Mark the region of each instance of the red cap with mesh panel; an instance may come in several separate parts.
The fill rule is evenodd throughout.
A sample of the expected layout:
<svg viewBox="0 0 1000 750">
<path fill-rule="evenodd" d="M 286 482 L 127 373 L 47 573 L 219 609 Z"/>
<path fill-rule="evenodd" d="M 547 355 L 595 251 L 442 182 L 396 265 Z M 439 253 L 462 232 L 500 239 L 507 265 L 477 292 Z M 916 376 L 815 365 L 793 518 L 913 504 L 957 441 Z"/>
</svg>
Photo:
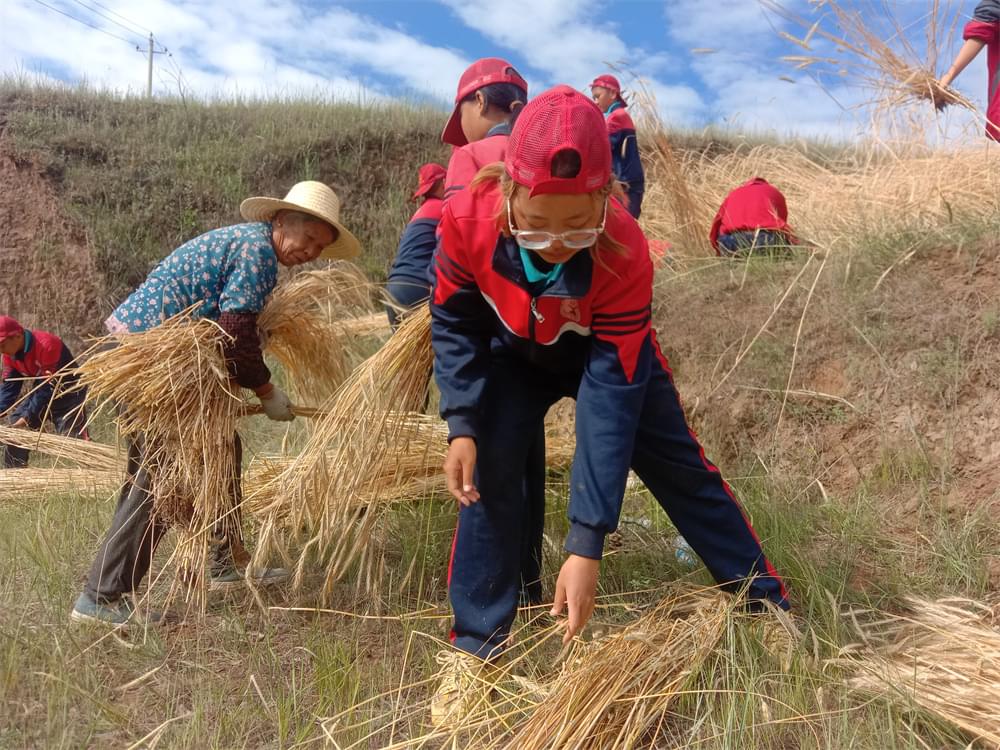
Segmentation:
<svg viewBox="0 0 1000 750">
<path fill-rule="evenodd" d="M 514 181 L 531 189 L 531 195 L 547 193 L 574 194 L 589 193 L 604 187 L 611 178 L 611 153 L 608 147 L 607 132 L 604 116 L 594 102 L 580 92 L 566 85 L 560 85 L 540 95 L 527 104 L 519 116 L 511 134 L 506 155 L 505 168 Z M 554 156 L 562 150 L 574 150 L 580 155 L 581 167 L 578 176 L 571 178 L 553 177 L 551 164 Z"/>
<path fill-rule="evenodd" d="M 621 86 L 617 78 L 609 74 L 603 74 L 594 79 L 594 80 L 590 85 L 591 88 L 596 87 L 600 87 L 605 88 L 618 94 L 621 92 Z"/>
<path fill-rule="evenodd" d="M 24 330 L 20 323 L 12 317 L 8 316 L 0 316 L 0 342 L 12 336 L 22 333 Z"/>
<path fill-rule="evenodd" d="M 485 86 L 501 83 L 509 83 L 520 87 L 527 97 L 528 86 L 526 81 L 509 62 L 500 58 L 483 58 L 470 65 L 460 78 L 455 99 L 455 108 L 442 133 L 441 140 L 445 143 L 458 147 L 464 146 L 468 143 L 461 126 L 460 103 L 467 97 Z"/>
<path fill-rule="evenodd" d="M 411 197 L 411 200 L 416 200 L 431 191 L 436 183 L 446 177 L 446 171 L 444 167 L 436 163 L 428 163 L 421 166 L 418 173 L 418 187 Z"/>
</svg>

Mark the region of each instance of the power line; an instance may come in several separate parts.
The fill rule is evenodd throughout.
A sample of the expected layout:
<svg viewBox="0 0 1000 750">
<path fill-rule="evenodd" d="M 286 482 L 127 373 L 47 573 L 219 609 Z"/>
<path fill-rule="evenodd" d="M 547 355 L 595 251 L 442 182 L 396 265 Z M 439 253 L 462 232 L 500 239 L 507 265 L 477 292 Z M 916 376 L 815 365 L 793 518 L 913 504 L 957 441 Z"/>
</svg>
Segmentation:
<svg viewBox="0 0 1000 750">
<path fill-rule="evenodd" d="M 36 3 L 67 17 L 74 21 L 113 38 L 123 41 L 135 47 L 135 40 L 130 40 L 87 22 L 72 15 L 60 9 L 46 3 L 41 0 L 34 0 Z"/>
<path fill-rule="evenodd" d="M 96 0 L 90 0 L 92 4 L 123 20 L 138 29 L 145 34 L 151 32 L 151 30 L 133 21 L 119 13 L 109 8 Z"/>
<path fill-rule="evenodd" d="M 72 0 L 77 4 L 98 16 L 114 24 L 131 34 L 143 33 L 141 34 L 144 35 L 149 32 L 147 31 L 149 30 L 138 32 L 91 6 L 79 0 Z"/>
</svg>

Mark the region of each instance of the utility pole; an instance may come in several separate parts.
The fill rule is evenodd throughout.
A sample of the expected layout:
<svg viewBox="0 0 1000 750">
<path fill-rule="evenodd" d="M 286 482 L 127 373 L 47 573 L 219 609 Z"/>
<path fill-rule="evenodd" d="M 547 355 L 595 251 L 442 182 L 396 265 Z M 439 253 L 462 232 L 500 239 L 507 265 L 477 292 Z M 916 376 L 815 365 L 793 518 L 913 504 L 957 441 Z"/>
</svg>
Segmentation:
<svg viewBox="0 0 1000 750">
<path fill-rule="evenodd" d="M 148 40 L 148 51 L 147 84 L 146 97 L 152 99 L 153 69 L 153 59 L 155 54 L 168 54 L 168 49 L 164 47 L 162 50 L 156 50 L 154 37 L 151 31 Z M 136 50 L 142 51 L 140 47 L 136 46 Z"/>
<path fill-rule="evenodd" d="M 147 82 L 147 98 L 152 98 L 153 63 L 154 49 L 154 40 L 152 32 L 150 32 L 148 40 L 148 59 Z"/>
</svg>

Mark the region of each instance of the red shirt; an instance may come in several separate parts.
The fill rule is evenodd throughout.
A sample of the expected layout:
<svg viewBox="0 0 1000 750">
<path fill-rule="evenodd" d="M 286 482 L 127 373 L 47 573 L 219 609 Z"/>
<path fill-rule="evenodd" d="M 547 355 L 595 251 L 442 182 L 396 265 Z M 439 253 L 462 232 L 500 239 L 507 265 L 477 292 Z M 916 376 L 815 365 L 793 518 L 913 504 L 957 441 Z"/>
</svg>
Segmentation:
<svg viewBox="0 0 1000 750">
<path fill-rule="evenodd" d="M 712 246 L 718 250 L 718 236 L 738 231 L 750 231 L 761 229 L 785 232 L 791 242 L 795 241 L 791 228 L 787 223 L 788 213 L 786 201 L 782 193 L 763 178 L 756 177 L 729 193 L 720 207 L 711 227 L 710 238 Z"/>
<path fill-rule="evenodd" d="M 994 18 L 997 13 L 982 2 L 974 17 L 964 28 L 963 36 L 965 40 L 974 39 L 984 42 L 987 46 L 987 62 L 989 78 L 986 135 L 996 141 L 1000 141 L 1000 19 Z"/>
<path fill-rule="evenodd" d="M 509 135 L 504 131 L 453 150 L 448 166 L 445 182 L 445 204 L 449 201 L 454 194 L 468 187 L 483 166 L 504 161 Z"/>
</svg>

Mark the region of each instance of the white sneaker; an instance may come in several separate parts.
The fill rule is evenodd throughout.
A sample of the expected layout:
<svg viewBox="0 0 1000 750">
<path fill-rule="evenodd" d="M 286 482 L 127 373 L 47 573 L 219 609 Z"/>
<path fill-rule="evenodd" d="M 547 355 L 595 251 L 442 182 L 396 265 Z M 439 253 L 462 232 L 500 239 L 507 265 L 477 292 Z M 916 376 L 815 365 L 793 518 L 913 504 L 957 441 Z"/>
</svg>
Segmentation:
<svg viewBox="0 0 1000 750">
<path fill-rule="evenodd" d="M 441 669 L 439 673 L 440 681 L 436 691 L 431 701 L 430 716 L 432 726 L 437 729 L 457 728 L 475 710 L 484 708 L 490 699 L 494 684 L 494 678 L 498 671 L 496 667 L 468 653 L 455 649 L 440 651 L 435 658 Z"/>
</svg>

